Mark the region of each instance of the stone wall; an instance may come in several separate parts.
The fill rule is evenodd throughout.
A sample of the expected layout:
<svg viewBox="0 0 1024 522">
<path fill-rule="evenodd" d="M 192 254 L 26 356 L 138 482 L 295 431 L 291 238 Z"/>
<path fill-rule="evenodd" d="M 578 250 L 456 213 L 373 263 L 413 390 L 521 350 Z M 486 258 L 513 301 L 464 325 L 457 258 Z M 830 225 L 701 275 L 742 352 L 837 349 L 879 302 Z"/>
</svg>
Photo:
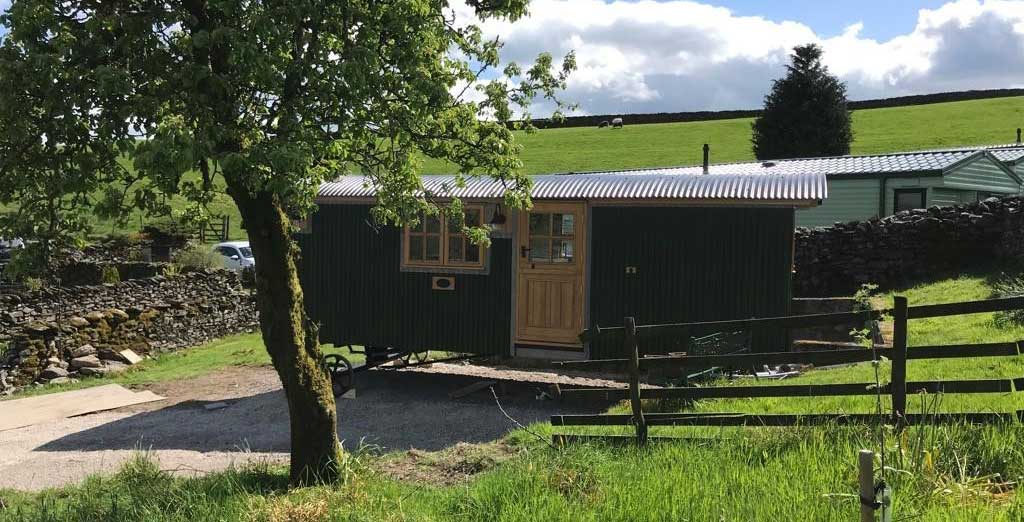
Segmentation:
<svg viewBox="0 0 1024 522">
<path fill-rule="evenodd" d="M 801 228 L 796 230 L 794 294 L 801 297 L 852 295 L 863 283 L 874 283 L 885 289 L 921 281 L 951 276 L 977 266 L 994 262 L 1024 259 L 1024 202 L 1021 197 L 991 198 L 980 203 L 906 211 L 884 218 L 811 229 Z"/>
<path fill-rule="evenodd" d="M 121 353 L 128 349 L 140 356 L 203 343 L 222 336 L 256 330 L 258 317 L 252 291 L 243 287 L 236 273 L 223 270 L 205 270 L 170 276 L 158 276 L 103 285 L 54 288 L 0 295 L 0 346 L 7 345 L 7 351 L 0 354 L 0 393 L 35 382 L 58 380 L 117 371 L 131 363 L 131 354 Z"/>
</svg>

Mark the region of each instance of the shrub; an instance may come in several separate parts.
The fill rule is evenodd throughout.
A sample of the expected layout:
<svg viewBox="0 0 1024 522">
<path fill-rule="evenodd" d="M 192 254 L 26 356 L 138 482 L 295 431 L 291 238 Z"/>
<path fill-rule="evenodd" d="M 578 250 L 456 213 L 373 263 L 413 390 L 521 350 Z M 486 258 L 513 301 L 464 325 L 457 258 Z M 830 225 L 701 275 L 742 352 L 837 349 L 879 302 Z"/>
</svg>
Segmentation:
<svg viewBox="0 0 1024 522">
<path fill-rule="evenodd" d="M 42 279 L 35 277 L 26 277 L 23 279 L 26 288 L 31 291 L 37 291 L 42 289 L 44 285 Z"/>
<path fill-rule="evenodd" d="M 202 244 L 190 244 L 186 248 L 176 251 L 172 258 L 172 264 L 176 266 L 179 271 L 198 270 L 202 269 L 223 268 L 223 261 L 220 255 L 214 251 L 209 246 Z"/>
<path fill-rule="evenodd" d="M 101 283 L 118 283 L 121 281 L 119 272 L 116 266 L 112 265 L 104 265 L 101 269 Z"/>
</svg>

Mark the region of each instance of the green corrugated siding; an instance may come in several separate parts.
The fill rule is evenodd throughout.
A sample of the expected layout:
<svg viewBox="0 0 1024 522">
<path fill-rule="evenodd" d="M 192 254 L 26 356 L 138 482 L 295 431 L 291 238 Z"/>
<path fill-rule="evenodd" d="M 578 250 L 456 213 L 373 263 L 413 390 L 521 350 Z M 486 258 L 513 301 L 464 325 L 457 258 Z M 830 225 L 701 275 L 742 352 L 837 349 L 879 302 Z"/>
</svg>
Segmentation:
<svg viewBox="0 0 1024 522">
<path fill-rule="evenodd" d="M 943 178 L 943 186 L 949 188 L 955 188 L 987 192 L 1014 194 L 1020 192 L 1020 184 L 1007 173 L 992 159 L 985 157 L 981 157 L 947 173 Z"/>
<path fill-rule="evenodd" d="M 595 207 L 592 214 L 590 323 L 604 326 L 620 326 L 624 316 L 635 316 L 639 324 L 717 320 L 784 315 L 790 311 L 793 220 L 793 209 L 693 208 L 641 208 Z M 612 337 L 591 343 L 591 358 L 622 356 L 621 338 Z M 685 349 L 685 340 L 641 340 L 645 354 Z M 757 336 L 756 349 L 780 350 L 786 347 L 785 333 L 777 331 Z M 637 274 L 625 274 L 625 266 L 637 266 Z"/>
<path fill-rule="evenodd" d="M 298 236 L 302 250 L 301 273 L 307 310 L 313 319 L 321 324 L 321 342 L 339 345 L 389 346 L 405 350 L 440 350 L 484 354 L 507 354 L 510 346 L 511 310 L 511 239 L 496 239 L 492 242 L 489 274 L 455 274 L 455 291 L 431 290 L 431 273 L 400 272 L 400 230 L 393 227 L 381 227 L 376 231 L 368 225 L 370 207 L 354 205 L 323 205 L 313 217 L 312 233 Z"/>
<path fill-rule="evenodd" d="M 977 193 L 973 191 L 966 191 L 942 188 L 935 188 L 928 191 L 928 206 L 936 205 L 939 206 L 950 206 L 977 200 Z"/>
<path fill-rule="evenodd" d="M 828 179 L 828 196 L 820 206 L 808 209 L 801 209 L 796 212 L 796 222 L 798 226 L 814 227 L 831 225 L 837 222 L 845 222 L 866 219 L 877 215 L 879 200 L 879 179 Z"/>
</svg>

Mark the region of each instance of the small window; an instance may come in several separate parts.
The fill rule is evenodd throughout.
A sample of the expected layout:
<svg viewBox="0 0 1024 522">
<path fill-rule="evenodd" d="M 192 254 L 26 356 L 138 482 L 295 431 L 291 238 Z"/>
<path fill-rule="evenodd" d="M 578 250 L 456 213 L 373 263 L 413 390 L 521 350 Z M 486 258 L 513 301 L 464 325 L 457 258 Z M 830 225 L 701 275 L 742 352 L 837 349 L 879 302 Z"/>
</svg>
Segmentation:
<svg viewBox="0 0 1024 522">
<path fill-rule="evenodd" d="M 575 216 L 570 213 L 544 213 L 532 212 L 529 216 L 529 260 L 550 263 L 572 263 L 574 259 Z"/>
<path fill-rule="evenodd" d="M 896 189 L 894 192 L 894 213 L 906 210 L 918 209 L 922 209 L 926 207 L 926 189 Z"/>
<path fill-rule="evenodd" d="M 467 268 L 483 268 L 485 250 L 482 246 L 472 244 L 469 238 L 465 236 L 460 225 L 454 222 L 449 222 L 445 216 L 423 216 L 416 227 L 406 227 L 404 231 L 404 248 L 403 267 L 444 267 Z M 483 207 L 465 207 L 464 224 L 469 227 L 477 227 L 481 225 L 483 216 Z"/>
</svg>

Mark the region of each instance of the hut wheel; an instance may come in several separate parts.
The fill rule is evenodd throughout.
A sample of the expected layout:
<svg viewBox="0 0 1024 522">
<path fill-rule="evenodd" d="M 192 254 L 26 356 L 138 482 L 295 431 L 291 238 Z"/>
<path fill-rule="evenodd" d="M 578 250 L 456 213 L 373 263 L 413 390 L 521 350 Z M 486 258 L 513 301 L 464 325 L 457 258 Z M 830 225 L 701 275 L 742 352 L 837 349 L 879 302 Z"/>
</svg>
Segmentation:
<svg viewBox="0 0 1024 522">
<path fill-rule="evenodd" d="M 336 354 L 327 354 L 323 356 L 323 363 L 326 370 L 331 377 L 332 385 L 332 390 L 335 396 L 340 395 L 354 387 L 354 372 L 352 364 L 343 356 Z"/>
</svg>

